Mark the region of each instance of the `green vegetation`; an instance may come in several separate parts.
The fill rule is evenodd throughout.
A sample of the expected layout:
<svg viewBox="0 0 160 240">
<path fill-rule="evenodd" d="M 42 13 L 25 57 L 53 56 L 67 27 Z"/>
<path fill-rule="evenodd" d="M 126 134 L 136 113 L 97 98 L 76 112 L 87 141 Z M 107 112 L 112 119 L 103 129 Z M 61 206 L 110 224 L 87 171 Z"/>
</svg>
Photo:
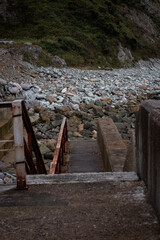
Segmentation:
<svg viewBox="0 0 160 240">
<path fill-rule="evenodd" d="M 143 37 L 144 32 L 140 29 L 128 19 L 127 19 L 123 13 L 126 4 L 128 7 L 143 11 L 143 7 L 141 5 L 139 0 L 117 0 L 113 1 L 109 0 L 35 0 L 7 0 L 7 10 L 8 14 L 6 20 L 0 17 L 0 26 L 1 38 L 12 39 L 17 39 L 22 42 L 28 39 L 40 46 L 49 53 L 53 54 L 65 59 L 68 66 L 90 66 L 113 67 L 120 67 L 121 65 L 117 58 L 117 56 L 119 41 L 124 46 L 131 49 L 134 58 L 137 60 L 141 58 L 156 57 L 160 54 L 160 47 L 158 41 L 153 46 L 147 41 Z M 155 23 L 159 24 L 159 20 L 153 16 L 153 19 Z M 25 56 L 26 59 L 31 60 L 28 56 Z"/>
<path fill-rule="evenodd" d="M 24 51 L 23 49 L 22 53 L 23 57 L 23 61 L 25 61 L 38 66 L 38 67 L 42 66 L 46 67 L 54 65 L 54 67 L 59 67 L 59 65 L 54 62 L 53 64 L 53 62 L 49 56 L 43 52 L 40 54 L 38 58 L 35 58 L 32 54 L 27 51 Z"/>
</svg>

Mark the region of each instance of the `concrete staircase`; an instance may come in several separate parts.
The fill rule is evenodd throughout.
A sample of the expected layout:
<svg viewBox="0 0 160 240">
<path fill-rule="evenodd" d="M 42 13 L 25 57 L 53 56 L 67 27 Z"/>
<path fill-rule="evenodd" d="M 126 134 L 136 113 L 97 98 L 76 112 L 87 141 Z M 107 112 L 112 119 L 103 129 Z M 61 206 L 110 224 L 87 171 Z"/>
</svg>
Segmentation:
<svg viewBox="0 0 160 240">
<path fill-rule="evenodd" d="M 101 240 L 105 239 L 110 240 L 160 240 L 159 224 L 152 208 L 146 201 L 145 188 L 143 182 L 139 181 L 136 173 L 132 172 L 119 172 L 108 173 L 104 172 L 102 173 L 75 173 L 48 175 L 27 175 L 27 182 L 29 186 L 28 191 L 18 191 L 12 190 L 0 194 L 0 209 L 2 222 L 1 226 L 3 230 L 1 234 L 2 239 L 22 239 L 29 240 L 38 238 L 39 240 L 50 239 L 66 240 L 70 239 L 89 240 Z"/>
<path fill-rule="evenodd" d="M 125 158 L 126 150 L 118 134 L 118 140 L 121 144 L 115 143 L 116 131 L 114 127 L 112 129 L 112 141 L 108 142 L 107 138 L 108 134 L 102 136 L 105 143 L 102 156 L 97 142 L 92 140 L 88 141 L 69 141 L 68 169 L 68 173 L 62 174 L 44 175 L 46 174 L 27 175 L 27 179 L 28 191 L 14 191 L 15 185 L 7 186 L 7 188 L 1 190 L 11 190 L 0 194 L 0 208 L 3 230 L 1 234 L 2 239 L 23 239 L 28 240 L 36 238 L 40 239 L 53 239 L 66 240 L 70 239 L 89 240 L 101 240 L 105 239 L 110 240 L 146 240 L 151 239 L 156 240 L 160 240 L 160 231 L 158 221 L 154 211 L 150 205 L 146 202 L 146 189 L 143 182 L 139 180 L 136 172 L 132 171 L 133 165 L 129 162 L 129 156 L 125 165 Z M 130 172 L 117 171 L 125 168 L 130 168 Z M 118 157 L 120 160 L 120 166 L 117 161 Z M 105 159 L 101 160 L 104 153 Z M 13 225 L 13 219 L 17 221 Z M 116 171 L 110 171 L 116 169 Z"/>
<path fill-rule="evenodd" d="M 36 239 L 49 239 L 66 240 L 70 239 L 89 240 L 101 240 L 105 239 L 110 240 L 160 240 L 160 227 L 155 212 L 147 200 L 147 190 L 143 182 L 139 180 L 136 171 L 136 165 L 134 153 L 134 135 L 127 151 L 126 147 L 111 120 L 101 120 L 98 127 L 99 131 L 99 147 L 96 141 L 69 141 L 68 169 L 68 173 L 48 175 L 42 174 L 38 175 L 27 175 L 27 179 L 28 191 L 14 191 L 15 185 L 8 186 L 5 190 L 3 185 L 1 191 L 10 189 L 10 191 L 0 194 L 1 230 L 1 239 L 23 239 L 27 240 Z M 8 122 L 1 124 L 5 127 Z"/>
<path fill-rule="evenodd" d="M 80 141 L 70 141 L 69 144 L 69 153 L 68 157 L 69 167 L 68 171 L 69 173 L 73 173 L 98 172 L 104 172 L 103 160 L 101 154 L 99 147 L 96 140 L 82 140 Z"/>
</svg>

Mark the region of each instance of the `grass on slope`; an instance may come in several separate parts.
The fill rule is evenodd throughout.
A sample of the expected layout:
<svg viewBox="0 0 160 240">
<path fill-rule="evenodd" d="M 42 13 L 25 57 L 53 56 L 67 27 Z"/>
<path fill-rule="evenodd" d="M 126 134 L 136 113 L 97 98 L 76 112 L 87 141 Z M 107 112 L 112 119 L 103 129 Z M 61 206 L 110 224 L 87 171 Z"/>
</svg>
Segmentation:
<svg viewBox="0 0 160 240">
<path fill-rule="evenodd" d="M 7 20 L 0 18 L 0 30 L 2 38 L 18 39 L 22 40 L 28 38 L 32 39 L 32 41 L 41 46 L 48 52 L 61 57 L 64 58 L 69 66 L 83 66 L 85 65 L 109 67 L 120 67 L 121 65 L 117 58 L 118 45 L 120 41 L 123 46 L 130 48 L 136 60 L 140 58 L 146 58 L 150 56 L 156 57 L 160 51 L 156 45 L 151 47 L 149 43 L 142 37 L 143 33 L 131 22 L 123 16 L 124 3 L 129 5 L 129 8 L 133 6 L 139 10 L 142 10 L 142 7 L 138 0 L 133 1 L 121 0 L 117 0 L 113 1 L 109 0 L 56 0 L 7 0 L 8 5 L 7 10 L 9 14 Z"/>
</svg>

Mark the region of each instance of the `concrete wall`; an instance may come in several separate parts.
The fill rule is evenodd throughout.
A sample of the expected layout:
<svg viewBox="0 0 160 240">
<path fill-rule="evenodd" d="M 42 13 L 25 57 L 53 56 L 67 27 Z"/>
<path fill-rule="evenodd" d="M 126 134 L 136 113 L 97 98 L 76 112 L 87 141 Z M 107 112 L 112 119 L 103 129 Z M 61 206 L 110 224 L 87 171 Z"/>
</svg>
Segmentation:
<svg viewBox="0 0 160 240">
<path fill-rule="evenodd" d="M 149 197 L 151 202 L 156 210 L 158 215 L 160 216 L 160 100 L 148 100 L 143 102 L 141 106 L 137 117 L 136 126 L 136 152 L 138 172 L 139 177 L 144 181 L 148 189 Z"/>
<path fill-rule="evenodd" d="M 126 157 L 126 146 L 123 141 L 120 134 L 119 134 L 118 130 L 113 121 L 111 118 L 103 118 L 98 120 L 97 129 L 98 134 L 97 137 L 98 142 L 102 155 L 104 163 L 104 167 L 107 172 L 111 172 L 111 171 L 115 172 L 119 172 L 123 171 L 123 169 Z"/>
<path fill-rule="evenodd" d="M 133 130 L 131 130 L 131 138 L 129 142 L 129 144 L 127 144 L 127 150 L 126 159 L 124 165 L 123 171 L 126 172 L 137 172 L 137 167 L 136 158 L 135 154 L 136 156 L 136 151 L 135 136 L 135 131 Z"/>
</svg>

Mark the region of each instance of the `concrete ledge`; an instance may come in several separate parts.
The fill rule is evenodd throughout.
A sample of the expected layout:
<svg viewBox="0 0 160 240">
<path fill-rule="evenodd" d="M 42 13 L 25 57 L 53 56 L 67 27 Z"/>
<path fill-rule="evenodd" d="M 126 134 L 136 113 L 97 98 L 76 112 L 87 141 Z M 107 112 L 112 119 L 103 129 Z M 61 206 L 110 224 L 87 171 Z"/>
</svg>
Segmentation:
<svg viewBox="0 0 160 240">
<path fill-rule="evenodd" d="M 16 184 L 0 184 L 0 193 L 3 192 L 13 189 L 16 189 Z"/>
<path fill-rule="evenodd" d="M 115 181 L 113 182 L 120 181 L 138 181 L 138 177 L 136 173 L 134 172 L 114 172 L 110 173 L 109 172 L 105 173 L 77 173 L 67 174 L 41 175 L 27 175 L 27 185 L 46 184 L 55 184 L 74 183 L 87 183 L 102 182 Z"/>
<path fill-rule="evenodd" d="M 98 122 L 98 135 L 97 137 L 100 148 L 102 155 L 104 163 L 104 167 L 106 171 L 111 172 L 109 171 L 118 172 L 123 171 L 126 155 L 126 147 L 117 128 L 111 118 L 107 118 L 103 119 L 99 119 Z"/>
</svg>

